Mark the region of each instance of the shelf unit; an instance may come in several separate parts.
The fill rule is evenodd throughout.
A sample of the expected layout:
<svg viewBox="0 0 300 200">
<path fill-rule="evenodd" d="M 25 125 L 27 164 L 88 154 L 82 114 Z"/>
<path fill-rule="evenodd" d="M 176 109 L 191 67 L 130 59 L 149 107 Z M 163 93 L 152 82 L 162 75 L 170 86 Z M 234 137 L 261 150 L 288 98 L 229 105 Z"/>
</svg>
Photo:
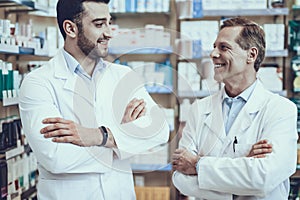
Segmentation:
<svg viewBox="0 0 300 200">
<path fill-rule="evenodd" d="M 8 188 L 13 191 L 9 191 L 9 198 L 20 199 L 27 199 L 30 197 L 34 198 L 36 195 L 36 176 L 37 172 L 35 167 L 27 172 L 30 174 L 26 174 L 25 169 L 33 166 L 24 167 L 24 173 L 19 170 L 18 173 L 11 168 L 21 167 L 19 166 L 22 162 L 22 166 L 29 165 L 29 162 L 34 163 L 30 161 L 28 156 L 26 160 L 26 155 L 32 157 L 32 154 L 28 145 L 20 145 L 19 141 L 25 142 L 23 134 L 20 139 L 18 134 L 18 146 L 7 149 L 0 151 L 0 161 L 7 163 L 9 174 L 14 174 L 14 178 L 19 177 L 19 178 L 23 177 L 24 183 L 19 181 L 18 186 L 20 188 L 13 188 L 16 186 L 9 185 Z M 5 41 L 1 39 L 0 48 L 0 59 L 12 63 L 13 63 L 14 69 L 16 69 L 16 63 L 20 60 L 25 61 L 34 58 L 34 60 L 47 60 L 50 58 L 44 50 L 40 49 L 36 49 L 28 47 L 14 45 L 10 45 L 6 44 L 9 40 Z M 9 19 L 13 22 L 18 22 L 22 19 L 21 15 L 25 14 L 26 15 L 30 12 L 39 10 L 45 12 L 47 9 L 39 4 L 35 1 L 31 0 L 0 0 L 0 11 L 1 19 Z M 19 116 L 18 105 L 19 100 L 17 96 L 12 98 L 3 98 L 0 102 L 0 117 L 1 121 L 0 125 L 2 126 L 2 119 L 4 123 L 5 122 L 10 120 L 11 116 Z M 25 176 L 28 180 L 29 183 L 25 184 Z"/>
<path fill-rule="evenodd" d="M 116 49 L 112 48 L 109 49 L 110 57 L 109 61 L 113 61 L 117 59 L 121 62 L 139 61 L 161 63 L 167 59 L 170 60 L 172 66 L 175 66 L 176 58 L 174 55 L 174 49 L 173 45 L 175 37 L 173 32 L 171 35 L 171 46 L 155 46 L 129 47 L 117 47 Z M 170 0 L 170 12 L 150 12 L 140 13 L 136 12 L 130 13 L 111 13 L 114 23 L 120 26 L 120 28 L 137 29 L 143 28 L 147 24 L 152 24 L 163 25 L 166 30 L 176 30 L 175 4 L 175 0 Z M 145 187 L 150 186 L 155 186 L 170 187 L 170 199 L 176 199 L 176 191 L 172 183 L 171 178 L 172 173 L 171 172 L 172 168 L 171 164 L 166 165 L 152 164 L 132 164 L 132 168 L 134 176 L 143 176 L 145 180 Z M 172 76 L 173 78 L 173 83 L 172 87 L 168 86 L 159 87 L 158 91 L 156 87 L 146 86 L 147 90 L 155 101 L 163 107 L 176 109 L 176 96 L 174 92 L 175 87 L 174 82 L 175 73 L 173 72 Z M 175 130 L 170 133 L 170 142 L 176 135 Z M 174 145 L 169 145 L 169 152 L 173 152 Z"/>
</svg>

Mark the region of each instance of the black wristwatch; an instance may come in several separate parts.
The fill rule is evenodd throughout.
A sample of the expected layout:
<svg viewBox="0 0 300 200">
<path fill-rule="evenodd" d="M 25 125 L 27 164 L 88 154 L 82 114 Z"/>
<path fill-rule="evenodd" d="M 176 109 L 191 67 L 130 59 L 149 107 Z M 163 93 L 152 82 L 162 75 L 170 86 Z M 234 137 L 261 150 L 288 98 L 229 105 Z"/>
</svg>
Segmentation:
<svg viewBox="0 0 300 200">
<path fill-rule="evenodd" d="M 104 146 L 107 142 L 108 136 L 108 132 L 106 128 L 107 127 L 102 126 L 100 127 L 99 128 L 102 134 L 103 138 L 102 143 L 98 146 Z"/>
</svg>

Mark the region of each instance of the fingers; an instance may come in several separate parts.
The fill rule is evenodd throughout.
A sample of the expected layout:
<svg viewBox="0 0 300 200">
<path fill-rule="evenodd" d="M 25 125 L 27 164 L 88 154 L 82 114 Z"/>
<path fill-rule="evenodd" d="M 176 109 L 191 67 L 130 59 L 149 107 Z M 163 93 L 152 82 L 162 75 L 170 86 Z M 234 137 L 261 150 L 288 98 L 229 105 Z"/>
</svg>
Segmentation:
<svg viewBox="0 0 300 200">
<path fill-rule="evenodd" d="M 46 124 L 50 124 L 40 130 L 40 133 L 44 135 L 45 138 L 60 137 L 68 136 L 73 135 L 74 130 L 76 130 L 76 126 L 73 121 L 62 119 L 64 118 L 60 118 L 56 117 L 57 118 L 47 118 L 42 121 L 42 123 Z M 64 140 L 64 138 L 63 138 L 60 140 L 58 141 Z"/>
<path fill-rule="evenodd" d="M 53 118 L 47 118 L 42 121 L 43 124 L 47 124 L 60 123 L 66 124 L 71 122 L 70 120 L 62 119 L 64 118 L 55 117 Z"/>
<path fill-rule="evenodd" d="M 266 157 L 266 154 L 272 153 L 273 149 L 272 148 L 272 144 L 269 144 L 267 140 L 261 140 L 259 141 L 253 145 L 251 150 L 248 156 L 246 157 L 262 158 Z"/>
<path fill-rule="evenodd" d="M 67 130 L 60 129 L 58 130 L 57 130 L 45 133 L 44 136 L 45 138 L 58 137 L 59 137 L 71 135 L 73 134 L 71 132 Z"/>
<path fill-rule="evenodd" d="M 66 124 L 59 123 L 56 123 L 49 125 L 41 129 L 40 132 L 43 134 L 45 134 L 49 132 L 62 129 L 63 130 L 69 129 L 67 128 L 70 127 Z"/>
<path fill-rule="evenodd" d="M 136 119 L 141 116 L 145 115 L 146 110 L 145 105 L 147 104 L 142 100 L 134 109 L 132 112 L 131 117 L 133 120 Z"/>
<path fill-rule="evenodd" d="M 260 148 L 253 149 L 253 151 L 254 155 L 261 154 L 271 153 L 272 151 L 272 145 L 270 144 L 262 146 L 258 147 Z"/>
<path fill-rule="evenodd" d="M 128 105 L 126 107 L 124 115 L 121 123 L 126 123 L 134 120 L 140 117 L 145 115 L 146 111 L 146 101 L 145 103 L 143 99 L 138 99 L 134 98 L 134 99 L 130 101 Z"/>
</svg>

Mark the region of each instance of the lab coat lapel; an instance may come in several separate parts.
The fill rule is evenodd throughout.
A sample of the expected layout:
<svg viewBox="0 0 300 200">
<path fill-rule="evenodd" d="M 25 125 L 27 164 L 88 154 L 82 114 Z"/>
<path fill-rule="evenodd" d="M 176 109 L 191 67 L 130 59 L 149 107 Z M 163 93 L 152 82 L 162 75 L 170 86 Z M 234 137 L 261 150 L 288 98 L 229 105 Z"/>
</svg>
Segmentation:
<svg viewBox="0 0 300 200">
<path fill-rule="evenodd" d="M 204 123 L 208 128 L 211 132 L 213 134 L 219 139 L 222 140 L 222 137 L 223 139 L 225 135 L 225 131 L 222 113 L 222 102 L 221 98 L 222 92 L 218 92 L 217 94 L 213 95 L 209 104 L 207 107 L 207 117 L 204 121 Z M 214 137 L 207 137 L 210 138 L 213 140 L 216 140 L 216 138 Z"/>
<path fill-rule="evenodd" d="M 69 91 L 83 98 L 87 101 L 92 105 L 93 105 L 93 95 L 91 94 L 89 89 L 82 79 L 73 72 L 70 71 L 64 58 L 62 50 L 60 50 L 56 56 L 53 61 L 53 66 L 55 69 L 55 78 L 61 79 L 65 80 L 64 89 Z"/>
<path fill-rule="evenodd" d="M 240 134 L 243 134 L 250 126 L 255 116 L 261 112 L 263 112 L 263 109 L 268 101 L 267 93 L 260 82 L 259 80 L 256 85 L 252 95 L 250 97 L 247 102 L 238 115 L 231 128 L 228 135 L 231 138 Z"/>
</svg>

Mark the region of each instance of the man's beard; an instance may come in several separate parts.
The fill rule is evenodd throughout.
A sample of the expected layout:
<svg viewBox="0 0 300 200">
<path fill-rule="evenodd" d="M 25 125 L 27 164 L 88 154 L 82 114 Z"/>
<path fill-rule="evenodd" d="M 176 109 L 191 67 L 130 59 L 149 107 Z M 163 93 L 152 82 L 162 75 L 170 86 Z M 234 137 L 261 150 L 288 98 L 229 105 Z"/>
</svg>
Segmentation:
<svg viewBox="0 0 300 200">
<path fill-rule="evenodd" d="M 85 36 L 83 30 L 79 31 L 77 44 L 81 51 L 87 56 L 96 59 L 94 58 L 99 58 L 99 57 L 103 58 L 107 56 L 108 54 L 107 52 L 103 53 L 100 52 L 100 51 L 94 43 Z"/>
</svg>

